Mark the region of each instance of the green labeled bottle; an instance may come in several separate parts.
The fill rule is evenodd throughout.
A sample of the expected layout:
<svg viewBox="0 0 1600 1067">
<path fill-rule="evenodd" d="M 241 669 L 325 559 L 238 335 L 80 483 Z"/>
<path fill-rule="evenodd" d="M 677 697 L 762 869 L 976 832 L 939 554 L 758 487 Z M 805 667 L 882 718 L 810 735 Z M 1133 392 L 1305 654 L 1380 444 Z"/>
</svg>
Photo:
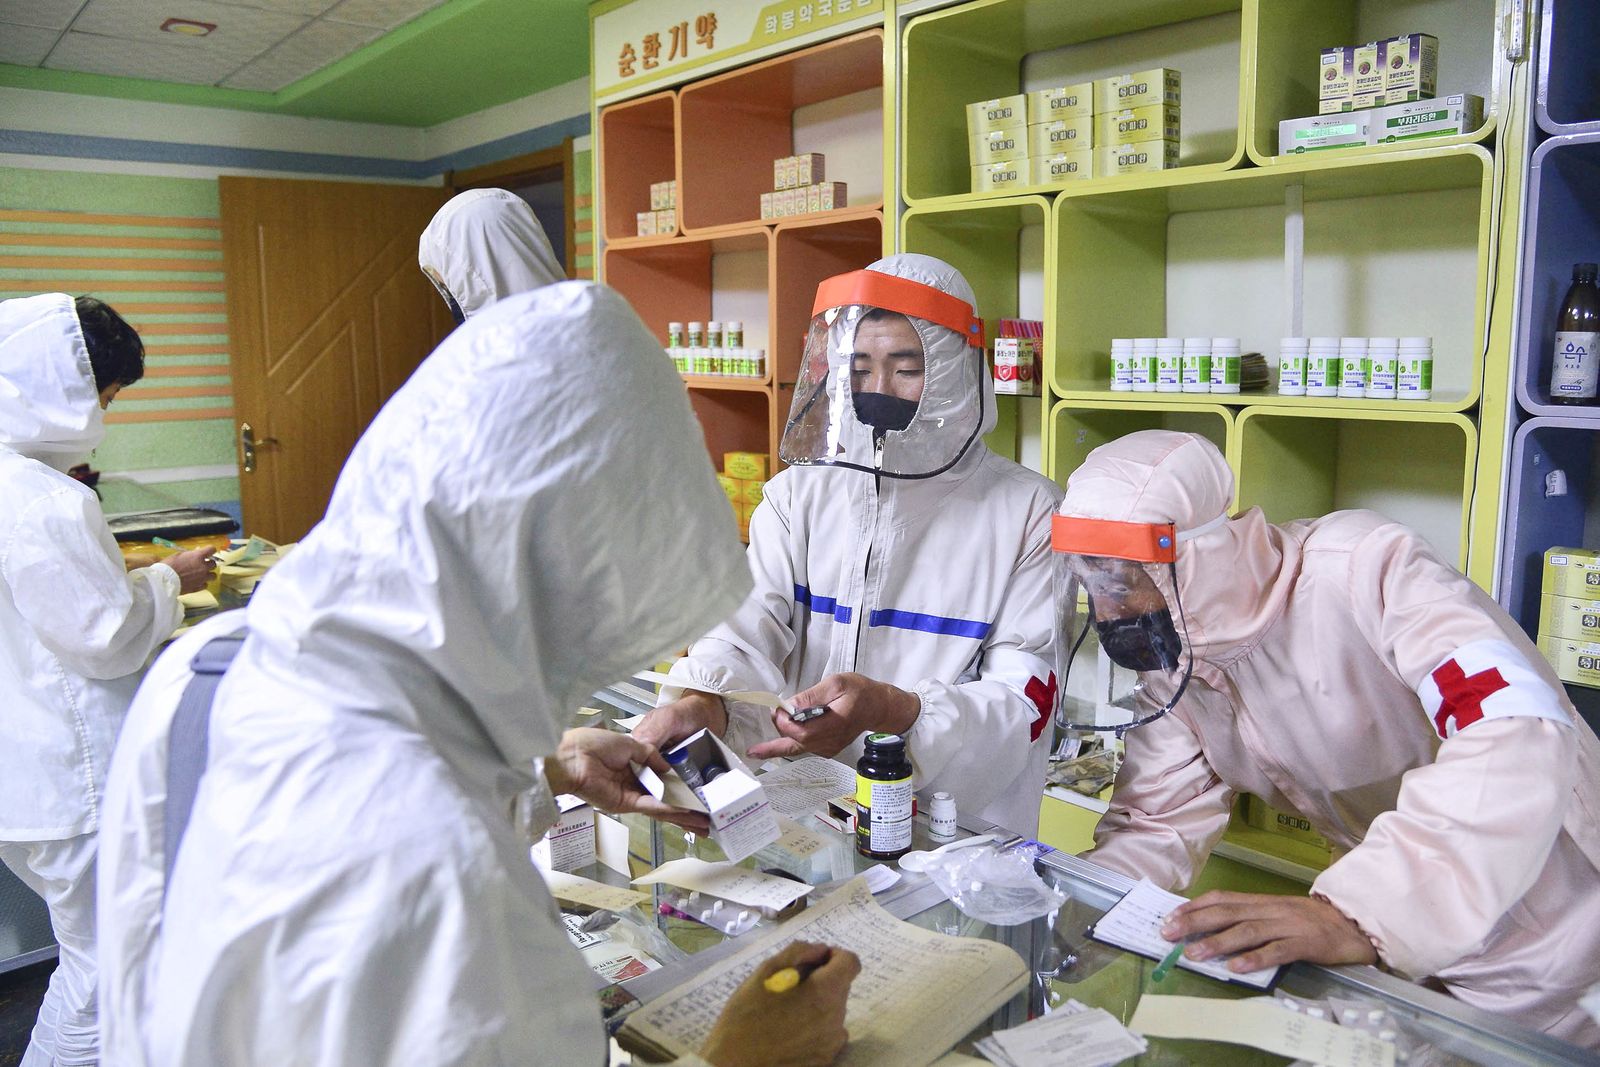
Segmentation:
<svg viewBox="0 0 1600 1067">
<path fill-rule="evenodd" d="M 1574 267 L 1571 285 L 1562 304 L 1555 335 L 1550 384 L 1551 403 L 1563 405 L 1591 405 L 1600 400 L 1600 332 L 1600 287 L 1596 286 L 1597 266 L 1593 263 L 1579 263 Z"/>
<path fill-rule="evenodd" d="M 912 844 L 913 788 L 913 767 L 908 758 L 905 739 L 895 734 L 873 733 L 866 738 L 863 755 L 857 765 L 856 794 L 857 822 L 857 848 L 861 854 L 874 859 L 893 860 L 910 850 Z"/>
</svg>

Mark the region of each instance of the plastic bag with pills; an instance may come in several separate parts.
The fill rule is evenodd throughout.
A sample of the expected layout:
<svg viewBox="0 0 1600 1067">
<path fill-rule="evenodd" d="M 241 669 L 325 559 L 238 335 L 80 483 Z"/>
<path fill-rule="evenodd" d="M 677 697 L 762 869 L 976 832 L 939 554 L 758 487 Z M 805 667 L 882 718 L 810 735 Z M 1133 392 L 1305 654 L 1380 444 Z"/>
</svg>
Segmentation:
<svg viewBox="0 0 1600 1067">
<path fill-rule="evenodd" d="M 1033 842 L 1003 848 L 995 844 L 937 854 L 929 858 L 925 871 L 942 892 L 967 916 L 997 926 L 1018 925 L 1053 913 L 1066 902 L 1067 896 L 1040 878 L 1034 862 L 1049 847 Z"/>
</svg>

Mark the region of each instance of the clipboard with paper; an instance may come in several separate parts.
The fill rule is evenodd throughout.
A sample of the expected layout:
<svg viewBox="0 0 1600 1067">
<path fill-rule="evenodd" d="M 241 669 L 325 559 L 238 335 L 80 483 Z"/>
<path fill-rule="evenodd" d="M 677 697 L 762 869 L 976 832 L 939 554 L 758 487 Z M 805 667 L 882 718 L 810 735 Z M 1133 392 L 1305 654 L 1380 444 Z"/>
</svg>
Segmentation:
<svg viewBox="0 0 1600 1067">
<path fill-rule="evenodd" d="M 1158 961 L 1166 957 L 1175 945 L 1161 936 L 1160 929 L 1165 916 L 1178 906 L 1187 902 L 1185 898 L 1162 889 L 1147 879 L 1142 879 L 1090 929 L 1090 935 L 1097 941 Z M 1268 991 L 1279 976 L 1281 966 L 1249 972 L 1233 972 L 1226 967 L 1226 958 L 1197 961 L 1180 955 L 1176 963 L 1179 968 L 1208 976 L 1216 980 Z"/>
</svg>

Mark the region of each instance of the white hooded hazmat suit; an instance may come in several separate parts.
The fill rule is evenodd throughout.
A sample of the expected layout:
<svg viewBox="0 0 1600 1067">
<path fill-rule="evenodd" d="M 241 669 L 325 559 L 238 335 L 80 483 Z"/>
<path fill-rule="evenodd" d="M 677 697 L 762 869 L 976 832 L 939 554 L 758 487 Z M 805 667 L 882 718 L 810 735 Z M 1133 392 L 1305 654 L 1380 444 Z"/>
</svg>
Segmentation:
<svg viewBox="0 0 1600 1067">
<path fill-rule="evenodd" d="M 1571 706 L 1558 679 L 1523 632 L 1486 594 L 1438 557 L 1414 531 L 1369 511 L 1351 511 L 1274 526 L 1254 508 L 1179 546 L 1175 569 L 1195 670 L 1174 711 L 1126 734 L 1126 756 L 1091 859 L 1177 890 L 1191 883 L 1226 825 L 1233 796 L 1244 791 L 1305 818 L 1336 848 L 1336 859 L 1311 889 L 1359 925 L 1387 966 L 1412 978 L 1436 977 L 1461 999 L 1594 1049 L 1600 1034 L 1575 1001 L 1600 975 L 1600 744 Z M 1215 446 L 1195 435 L 1145 430 L 1100 447 L 1069 477 L 1063 515 L 1195 528 L 1226 512 L 1233 498 L 1233 475 Z"/>
<path fill-rule="evenodd" d="M 616 293 L 588 282 L 566 282 L 502 301 L 450 336 L 381 410 L 348 459 L 324 519 L 261 586 L 245 613 L 251 633 L 215 697 L 208 762 L 169 886 L 163 884 L 165 772 L 170 722 L 199 644 L 240 624 L 236 612 L 188 635 L 157 662 L 136 701 L 110 777 L 102 886 L 105 1039 L 108 1063 L 166 1067 L 528 1064 L 601 1065 L 606 1047 L 590 976 L 566 935 L 509 809 L 517 795 L 534 791 L 540 833 L 556 815 L 535 761 L 554 753 L 571 712 L 596 689 L 692 637 L 732 610 L 749 588 L 748 568 L 681 384 L 659 346 Z"/>
<path fill-rule="evenodd" d="M 503 189 L 473 189 L 458 194 L 441 207 L 419 238 L 418 266 L 452 296 L 466 317 L 474 316 L 498 300 L 563 280 L 564 273 L 545 233 L 527 202 Z"/>
<path fill-rule="evenodd" d="M 749 554 L 757 588 L 736 612 L 694 644 L 670 672 L 682 685 L 662 687 L 662 704 L 690 689 L 714 692 L 755 689 L 794 695 L 834 673 L 854 671 L 918 694 L 922 711 L 907 736 L 918 792 L 949 791 L 960 809 L 1026 835 L 1036 832 L 1049 750 L 1055 679 L 1052 648 L 1050 520 L 1061 491 L 1045 478 L 995 454 L 978 439 L 953 468 L 929 479 L 901 479 L 826 466 L 792 467 L 773 477 L 751 519 Z M 954 330 L 913 317 L 926 364 L 923 407 L 938 384 L 974 380 L 951 370 L 956 361 L 978 358 Z M 931 257 L 907 254 L 883 259 L 868 269 L 927 284 L 972 304 L 973 291 L 955 268 Z M 769 710 L 729 700 L 729 743 L 738 751 L 776 736 Z M 996 416 L 992 392 L 981 386 L 973 396 L 932 398 L 952 409 L 964 403 L 982 406 L 981 433 L 993 429 Z M 863 748 L 859 738 L 835 757 L 854 766 Z M 847 436 L 863 437 L 860 427 L 846 427 Z M 853 420 L 850 403 L 838 409 Z"/>
<path fill-rule="evenodd" d="M 103 415 L 84 337 L 71 296 L 48 294 L 0 302 L 0 737 L 0 859 L 49 904 L 60 956 L 25 1063 L 94 1063 L 97 1053 L 94 958 L 95 831 L 99 828 L 104 783 L 117 733 L 148 657 L 182 620 L 178 575 L 164 563 L 128 572 L 93 491 L 63 472 L 88 456 L 104 437 Z"/>
</svg>

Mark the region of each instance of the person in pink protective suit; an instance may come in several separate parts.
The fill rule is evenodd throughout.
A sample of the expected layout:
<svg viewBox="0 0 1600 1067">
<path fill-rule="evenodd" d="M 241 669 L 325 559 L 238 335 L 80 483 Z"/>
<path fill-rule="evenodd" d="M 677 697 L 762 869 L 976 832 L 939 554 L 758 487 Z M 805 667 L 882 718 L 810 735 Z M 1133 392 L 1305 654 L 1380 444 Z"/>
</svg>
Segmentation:
<svg viewBox="0 0 1600 1067">
<path fill-rule="evenodd" d="M 1061 644 L 1075 645 L 1092 625 L 1109 659 L 1135 672 L 1138 683 L 1123 702 L 1111 696 L 1088 712 L 1061 702 L 1059 714 L 1083 729 L 1126 729 L 1126 757 L 1090 857 L 1111 868 L 1179 891 L 1192 883 L 1225 828 L 1234 795 L 1245 791 L 1308 820 L 1335 847 L 1335 859 L 1304 898 L 1212 892 L 1175 910 L 1162 933 L 1197 960 L 1232 955 L 1229 966 L 1241 972 L 1301 959 L 1322 964 L 1378 963 L 1414 979 L 1433 978 L 1460 999 L 1589 1048 L 1600 1048 L 1600 1031 L 1576 1001 L 1600 976 L 1600 742 L 1575 712 L 1555 675 L 1516 623 L 1412 530 L 1367 510 L 1273 525 L 1255 508 L 1229 518 L 1234 479 L 1220 452 L 1199 435 L 1146 430 L 1098 447 L 1070 477 L 1053 532 Z"/>
</svg>

